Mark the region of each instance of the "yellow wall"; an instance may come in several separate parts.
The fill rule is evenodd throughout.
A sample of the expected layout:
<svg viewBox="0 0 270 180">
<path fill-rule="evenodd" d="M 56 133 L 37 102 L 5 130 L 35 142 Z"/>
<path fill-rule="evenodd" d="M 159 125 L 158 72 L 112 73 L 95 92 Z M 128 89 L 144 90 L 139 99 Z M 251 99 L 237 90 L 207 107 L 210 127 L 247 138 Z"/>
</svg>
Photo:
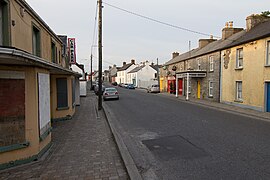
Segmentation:
<svg viewBox="0 0 270 180">
<path fill-rule="evenodd" d="M 0 70 L 16 71 L 20 71 L 25 73 L 25 133 L 26 141 L 30 142 L 30 146 L 26 148 L 21 149 L 2 153 L 0 155 L 0 165 L 11 161 L 23 159 L 31 157 L 38 154 L 46 145 L 51 142 L 51 135 L 47 136 L 46 139 L 40 142 L 39 139 L 38 108 L 38 86 L 37 73 L 49 73 L 46 70 L 29 67 L 16 67 L 0 66 Z"/>
<path fill-rule="evenodd" d="M 75 78 L 71 76 L 59 75 L 51 75 L 51 111 L 52 119 L 63 118 L 67 116 L 73 116 L 75 112 L 75 106 L 73 106 L 72 101 L 72 79 Z M 64 110 L 57 110 L 57 91 L 56 82 L 56 78 L 67 78 L 68 94 L 68 109 Z"/>
<path fill-rule="evenodd" d="M 221 80 L 222 78 L 221 95 L 221 101 L 240 104 L 241 105 L 257 109 L 258 110 L 264 110 L 265 102 L 265 97 L 264 93 L 265 89 L 265 81 L 270 81 L 270 67 L 265 67 L 266 59 L 266 44 L 270 39 L 270 37 L 266 39 L 258 40 L 235 47 L 231 48 L 230 58 L 229 60 L 228 69 L 224 69 L 224 61 L 223 59 L 222 73 Z M 243 47 L 243 70 L 235 70 L 236 64 L 236 50 Z M 236 91 L 235 87 L 236 85 L 236 81 L 242 81 L 242 86 L 243 102 L 235 102 L 235 95 Z M 222 54 L 226 52 L 226 50 L 222 52 Z"/>
<path fill-rule="evenodd" d="M 19 4 L 18 5 L 17 0 L 11 0 L 10 3 L 10 14 L 11 16 L 10 21 L 14 20 L 15 24 L 13 27 L 11 24 L 11 46 L 21 49 L 28 52 L 32 54 L 32 31 L 33 25 L 37 27 L 40 31 L 41 39 L 41 58 L 42 58 L 48 61 L 51 61 L 51 41 L 55 42 L 58 51 L 57 53 L 57 57 L 60 58 L 60 63 L 62 60 L 62 56 L 59 57 L 59 50 L 61 55 L 62 42 L 53 34 L 48 30 L 47 30 L 45 26 L 27 10 L 24 14 L 24 16 L 20 16 L 20 10 L 22 6 L 23 8 L 23 4 Z"/>
</svg>

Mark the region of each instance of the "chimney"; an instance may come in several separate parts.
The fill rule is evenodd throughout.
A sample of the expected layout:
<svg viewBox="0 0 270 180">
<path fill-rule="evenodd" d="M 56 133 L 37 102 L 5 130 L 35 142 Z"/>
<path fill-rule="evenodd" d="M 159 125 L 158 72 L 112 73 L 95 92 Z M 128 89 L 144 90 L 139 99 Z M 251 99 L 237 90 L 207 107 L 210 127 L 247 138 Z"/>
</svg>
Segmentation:
<svg viewBox="0 0 270 180">
<path fill-rule="evenodd" d="M 222 30 L 222 40 L 228 39 L 230 37 L 234 34 L 235 34 L 243 30 L 243 28 L 234 28 L 233 25 L 233 21 L 228 21 L 230 22 L 226 22 L 225 25 L 225 26 Z"/>
<path fill-rule="evenodd" d="M 172 59 L 173 59 L 178 56 L 179 56 L 179 53 L 177 52 L 173 52 L 172 55 Z"/>
<path fill-rule="evenodd" d="M 210 39 L 199 39 L 199 48 L 203 48 L 204 47 L 212 42 L 216 41 L 218 39 L 213 39 L 213 34 L 212 36 L 211 34 Z"/>
<path fill-rule="evenodd" d="M 123 66 L 126 65 L 126 62 L 123 62 Z"/>
<path fill-rule="evenodd" d="M 113 66 L 109 66 L 109 71 L 112 67 Z"/>
<path fill-rule="evenodd" d="M 135 64 L 135 60 L 132 59 L 131 62 L 133 64 Z"/>
<path fill-rule="evenodd" d="M 115 63 L 113 66 L 114 67 L 116 67 Z"/>
<path fill-rule="evenodd" d="M 270 20 L 270 17 L 266 16 L 264 16 L 257 14 L 256 15 L 254 14 L 251 15 L 246 18 L 246 30 L 248 31 L 250 30 L 257 25 L 266 21 Z"/>
</svg>

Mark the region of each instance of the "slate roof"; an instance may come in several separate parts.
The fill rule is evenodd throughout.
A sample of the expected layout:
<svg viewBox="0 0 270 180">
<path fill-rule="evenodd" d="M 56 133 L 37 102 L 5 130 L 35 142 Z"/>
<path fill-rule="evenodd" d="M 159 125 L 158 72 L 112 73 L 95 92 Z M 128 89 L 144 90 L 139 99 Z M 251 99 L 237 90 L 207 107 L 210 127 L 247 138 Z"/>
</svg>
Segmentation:
<svg viewBox="0 0 270 180">
<path fill-rule="evenodd" d="M 161 65 L 150 65 L 150 67 L 151 67 L 157 71 L 159 71 L 157 70 L 163 66 Z"/>
<path fill-rule="evenodd" d="M 261 23 L 252 28 L 251 30 L 247 32 L 241 37 L 234 42 L 225 47 L 226 48 L 232 47 L 235 46 L 249 42 L 264 38 L 270 36 L 270 18 L 268 21 Z"/>
<path fill-rule="evenodd" d="M 129 72 L 127 73 L 133 73 L 137 72 L 146 66 L 144 64 L 143 66 L 139 66 L 135 68 Z"/>
<path fill-rule="evenodd" d="M 245 30 L 243 30 L 239 32 L 224 40 L 221 39 L 210 43 L 204 47 L 202 48 L 197 48 L 182 54 L 176 57 L 165 63 L 165 65 L 169 65 L 172 64 L 185 60 L 193 58 L 217 51 L 224 49 L 226 47 L 231 44 L 239 38 L 243 36 L 245 34 Z"/>
<path fill-rule="evenodd" d="M 125 65 L 123 65 L 120 69 L 119 67 L 118 71 L 122 71 L 127 70 L 131 65 L 132 67 L 133 63 L 129 63 Z"/>
</svg>

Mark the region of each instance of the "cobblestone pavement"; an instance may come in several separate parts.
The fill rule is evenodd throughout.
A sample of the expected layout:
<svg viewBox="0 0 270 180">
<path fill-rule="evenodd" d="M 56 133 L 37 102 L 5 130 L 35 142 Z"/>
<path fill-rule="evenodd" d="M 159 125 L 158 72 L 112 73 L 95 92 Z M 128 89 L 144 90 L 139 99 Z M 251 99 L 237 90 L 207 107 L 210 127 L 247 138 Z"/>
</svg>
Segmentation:
<svg viewBox="0 0 270 180">
<path fill-rule="evenodd" d="M 0 171 L 0 179 L 78 179 L 109 180 L 114 180 L 118 179 L 122 180 L 129 179 L 116 145 L 104 115 L 103 112 L 96 111 L 96 97 L 92 92 L 86 97 L 81 99 L 81 106 L 77 107 L 75 116 L 71 120 L 53 123 L 52 139 L 53 145 L 48 155 L 39 161 L 10 169 Z"/>
</svg>

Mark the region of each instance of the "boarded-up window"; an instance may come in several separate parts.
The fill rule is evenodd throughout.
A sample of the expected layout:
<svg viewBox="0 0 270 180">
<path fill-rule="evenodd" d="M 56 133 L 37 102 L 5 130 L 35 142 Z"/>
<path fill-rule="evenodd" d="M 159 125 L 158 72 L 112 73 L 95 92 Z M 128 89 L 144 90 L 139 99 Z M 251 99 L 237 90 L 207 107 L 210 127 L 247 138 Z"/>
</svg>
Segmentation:
<svg viewBox="0 0 270 180">
<path fill-rule="evenodd" d="M 67 78 L 58 78 L 56 79 L 57 87 L 57 108 L 61 108 L 68 107 L 68 97 L 67 82 Z"/>
<path fill-rule="evenodd" d="M 25 79 L 11 79 L 8 77 L 5 79 L 0 79 L 0 135 L 0 146 L 11 146 L 9 145 L 24 143 L 25 141 Z M 1 71 L 0 74 L 1 76 Z"/>
</svg>

